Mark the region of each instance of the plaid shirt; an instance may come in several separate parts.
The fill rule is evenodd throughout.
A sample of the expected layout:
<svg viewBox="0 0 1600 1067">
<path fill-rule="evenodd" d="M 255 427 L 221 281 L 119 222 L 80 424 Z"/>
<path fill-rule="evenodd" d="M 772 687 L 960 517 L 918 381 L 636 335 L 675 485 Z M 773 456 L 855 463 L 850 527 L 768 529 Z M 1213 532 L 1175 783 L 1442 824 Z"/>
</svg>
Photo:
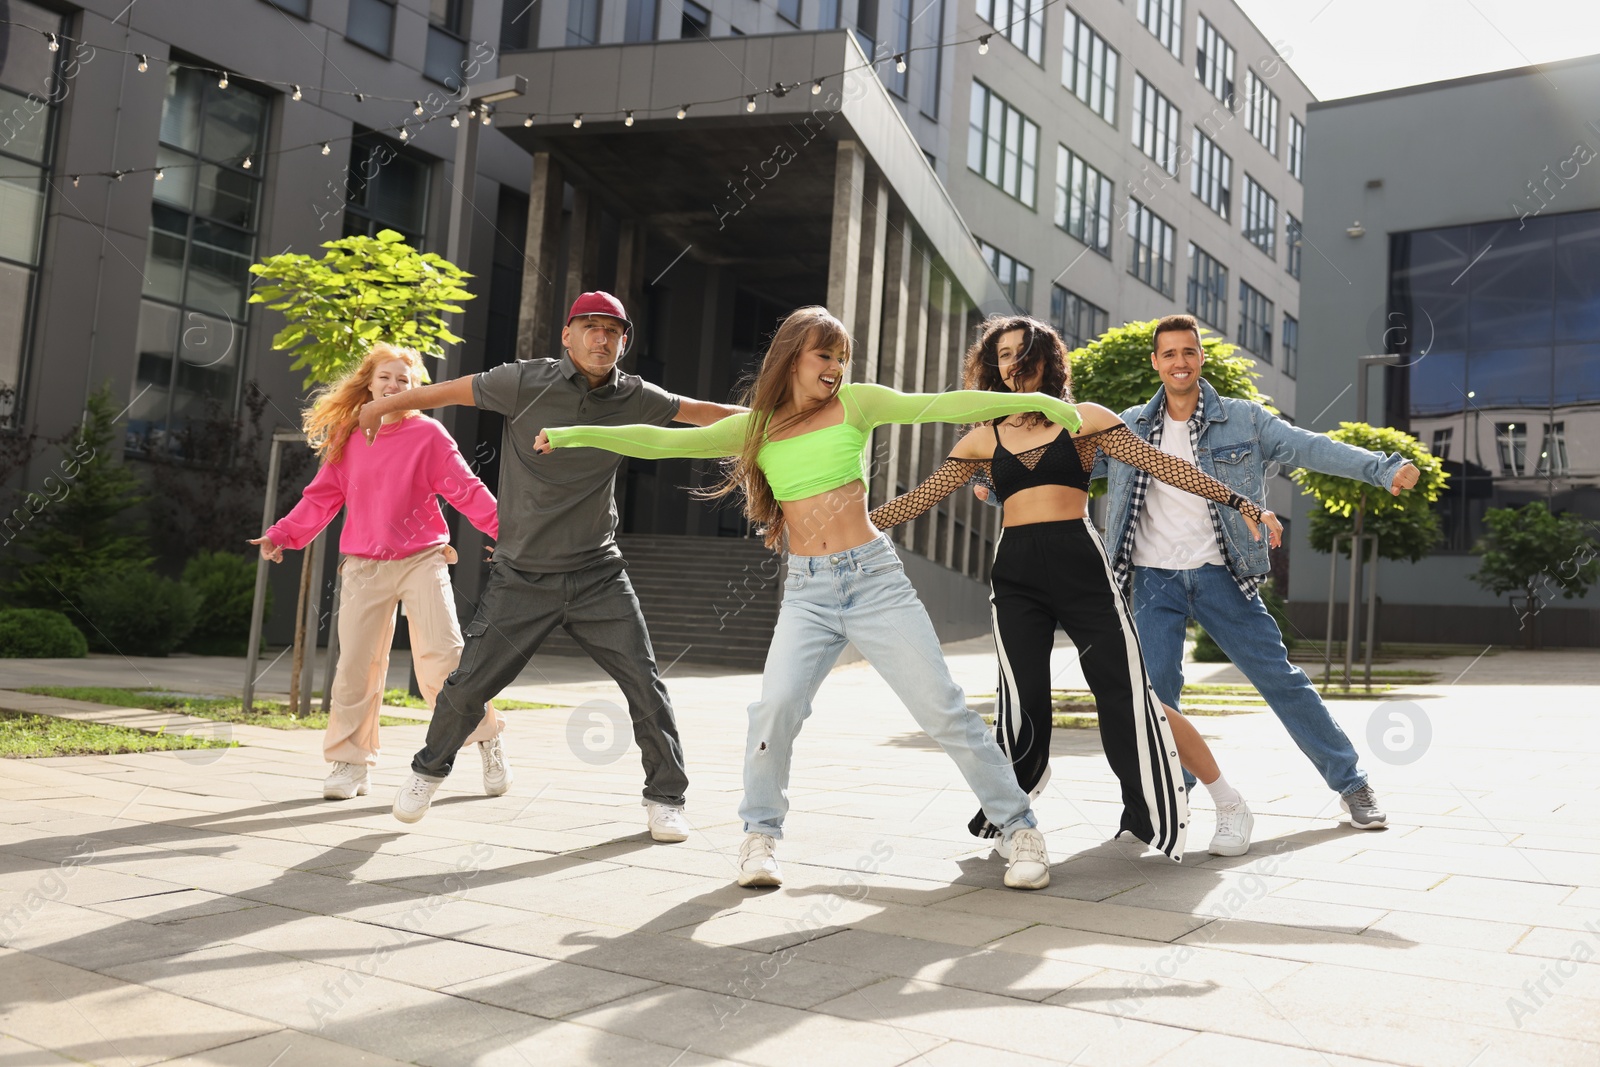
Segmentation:
<svg viewBox="0 0 1600 1067">
<path fill-rule="evenodd" d="M 1113 572 L 1119 587 L 1127 592 L 1132 578 L 1132 558 L 1137 529 L 1152 475 L 1147 471 L 1137 468 L 1130 496 L 1130 515 L 1113 560 Z M 1207 505 L 1216 544 L 1235 582 L 1247 600 L 1253 599 L 1267 576 L 1240 576 L 1233 567 L 1226 543 L 1221 517 L 1216 503 L 1208 500 Z M 1193 414 L 1187 423 L 1192 455 L 1199 456 L 1198 444 L 1204 423 L 1203 412 L 1204 399 L 1202 393 Z M 1149 440 L 1152 446 L 1160 448 L 1165 419 L 1166 401 L 1163 389 Z"/>
</svg>

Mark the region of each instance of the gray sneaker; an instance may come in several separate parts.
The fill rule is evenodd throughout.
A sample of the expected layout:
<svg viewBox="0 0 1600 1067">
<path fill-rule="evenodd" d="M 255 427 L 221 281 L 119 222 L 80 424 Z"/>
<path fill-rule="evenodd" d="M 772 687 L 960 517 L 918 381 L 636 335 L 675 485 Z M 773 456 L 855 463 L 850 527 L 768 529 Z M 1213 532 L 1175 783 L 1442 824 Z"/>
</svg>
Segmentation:
<svg viewBox="0 0 1600 1067">
<path fill-rule="evenodd" d="M 1351 827 L 1358 829 L 1378 829 L 1385 828 L 1387 823 L 1386 813 L 1382 810 L 1370 785 L 1363 786 L 1341 797 L 1340 804 L 1349 813 Z"/>
</svg>

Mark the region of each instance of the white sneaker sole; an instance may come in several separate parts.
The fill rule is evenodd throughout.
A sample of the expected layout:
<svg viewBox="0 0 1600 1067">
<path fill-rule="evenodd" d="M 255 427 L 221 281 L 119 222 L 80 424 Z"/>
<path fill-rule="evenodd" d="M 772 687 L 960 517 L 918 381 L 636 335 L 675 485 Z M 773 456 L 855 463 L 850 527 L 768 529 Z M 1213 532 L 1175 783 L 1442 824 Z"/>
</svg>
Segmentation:
<svg viewBox="0 0 1600 1067">
<path fill-rule="evenodd" d="M 403 823 L 412 824 L 419 822 L 427 812 L 428 808 L 424 808 L 418 811 L 410 813 L 404 812 L 397 803 L 392 809 L 392 813 L 395 818 Z"/>
<path fill-rule="evenodd" d="M 1225 857 L 1235 857 L 1247 854 L 1250 848 L 1253 831 L 1253 816 L 1247 813 L 1244 818 L 1242 841 L 1235 843 L 1225 843 L 1219 844 L 1214 837 L 1208 849 L 1210 855 Z"/>
<path fill-rule="evenodd" d="M 1358 822 L 1348 806 L 1341 797 L 1341 807 L 1350 816 L 1349 824 L 1352 828 L 1360 830 L 1370 830 L 1387 829 L 1387 819 L 1386 814 L 1383 818 L 1366 822 Z"/>
<path fill-rule="evenodd" d="M 652 826 L 649 831 L 653 840 L 660 843 L 680 843 L 688 840 L 688 834 L 681 832 Z"/>
<path fill-rule="evenodd" d="M 1004 883 L 1008 888 L 1022 890 L 1036 890 L 1045 888 L 1050 885 L 1050 874 L 1048 868 L 1044 869 L 1041 874 L 1032 878 L 1025 878 L 1013 868 L 1008 868 L 1005 876 Z"/>
<path fill-rule="evenodd" d="M 741 872 L 738 878 L 738 884 L 742 887 L 777 887 L 782 885 L 782 879 L 780 874 L 772 871 L 761 870 L 753 872 Z"/>
<path fill-rule="evenodd" d="M 323 799 L 336 800 L 345 800 L 367 795 L 369 791 L 369 781 L 360 781 L 351 787 L 335 786 L 324 785 Z"/>
<path fill-rule="evenodd" d="M 486 795 L 491 797 L 504 795 L 509 792 L 512 782 L 512 777 L 508 774 L 502 781 L 492 784 L 486 780 L 483 786 L 483 790 Z"/>
</svg>

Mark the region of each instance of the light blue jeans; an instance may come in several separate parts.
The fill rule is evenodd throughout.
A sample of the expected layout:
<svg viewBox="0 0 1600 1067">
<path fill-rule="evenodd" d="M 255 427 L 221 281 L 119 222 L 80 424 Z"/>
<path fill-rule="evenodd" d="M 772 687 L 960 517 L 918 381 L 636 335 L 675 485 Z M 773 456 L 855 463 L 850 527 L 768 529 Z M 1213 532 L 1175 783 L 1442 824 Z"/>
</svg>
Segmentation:
<svg viewBox="0 0 1600 1067">
<path fill-rule="evenodd" d="M 979 715 L 967 707 L 965 694 L 950 675 L 933 626 L 889 540 L 881 536 L 863 546 L 824 556 L 789 555 L 784 597 L 765 666 L 761 699 L 750 706 L 741 816 L 746 831 L 782 838 L 782 824 L 789 807 L 787 792 L 794 743 L 822 682 L 850 641 L 889 684 L 923 730 L 950 756 L 978 799 L 988 819 L 1008 836 L 1017 828 L 1037 826 L 1027 794 L 1019 787 L 1012 766 Z"/>
<path fill-rule="evenodd" d="M 1212 564 L 1180 571 L 1135 566 L 1133 584 L 1135 621 L 1153 689 L 1163 702 L 1181 711 L 1185 627 L 1189 619 L 1199 622 L 1266 701 L 1303 753 L 1308 757 L 1330 788 L 1345 796 L 1368 783 L 1354 747 L 1303 670 L 1290 664 L 1280 631 L 1259 596 L 1247 600 L 1225 566 Z"/>
</svg>

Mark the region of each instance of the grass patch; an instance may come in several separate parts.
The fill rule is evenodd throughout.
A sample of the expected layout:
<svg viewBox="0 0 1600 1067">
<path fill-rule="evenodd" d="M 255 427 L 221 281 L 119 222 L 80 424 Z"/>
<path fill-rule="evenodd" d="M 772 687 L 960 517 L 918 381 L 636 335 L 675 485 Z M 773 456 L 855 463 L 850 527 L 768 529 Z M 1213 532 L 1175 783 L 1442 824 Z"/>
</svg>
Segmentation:
<svg viewBox="0 0 1600 1067">
<path fill-rule="evenodd" d="M 329 717 L 319 710 L 297 717 L 290 714 L 285 703 L 272 701 L 255 701 L 253 710 L 246 712 L 239 698 L 208 698 L 167 691 L 106 687 L 63 687 L 42 686 L 22 688 L 21 692 L 89 702 L 119 707 L 166 711 L 216 721 L 281 729 L 326 729 Z M 416 719 L 380 715 L 380 725 L 416 725 Z"/>
<path fill-rule="evenodd" d="M 0 758 L 36 758 L 236 747 L 236 742 L 158 732 L 152 733 L 130 728 L 27 713 L 0 710 Z"/>
<path fill-rule="evenodd" d="M 384 691 L 383 702 L 386 706 L 427 710 L 427 704 L 421 697 L 412 695 L 407 691 L 396 688 L 391 688 Z M 494 701 L 495 708 L 500 711 L 513 710 L 527 710 L 546 709 L 558 706 L 551 704 L 513 700 L 498 696 Z"/>
<path fill-rule="evenodd" d="M 1490 656 L 1497 655 L 1500 649 L 1494 646 L 1487 650 L 1476 646 L 1442 644 L 1385 642 L 1374 648 L 1374 663 L 1378 664 L 1410 659 L 1436 659 L 1463 656 L 1471 658 L 1484 654 Z M 1300 639 L 1289 652 L 1291 660 L 1303 664 L 1314 661 L 1320 665 L 1324 656 L 1324 643 L 1319 640 Z M 1333 644 L 1333 656 L 1336 662 L 1342 663 L 1345 643 L 1337 639 Z M 1358 643 L 1357 648 L 1364 660 L 1364 644 Z"/>
</svg>

